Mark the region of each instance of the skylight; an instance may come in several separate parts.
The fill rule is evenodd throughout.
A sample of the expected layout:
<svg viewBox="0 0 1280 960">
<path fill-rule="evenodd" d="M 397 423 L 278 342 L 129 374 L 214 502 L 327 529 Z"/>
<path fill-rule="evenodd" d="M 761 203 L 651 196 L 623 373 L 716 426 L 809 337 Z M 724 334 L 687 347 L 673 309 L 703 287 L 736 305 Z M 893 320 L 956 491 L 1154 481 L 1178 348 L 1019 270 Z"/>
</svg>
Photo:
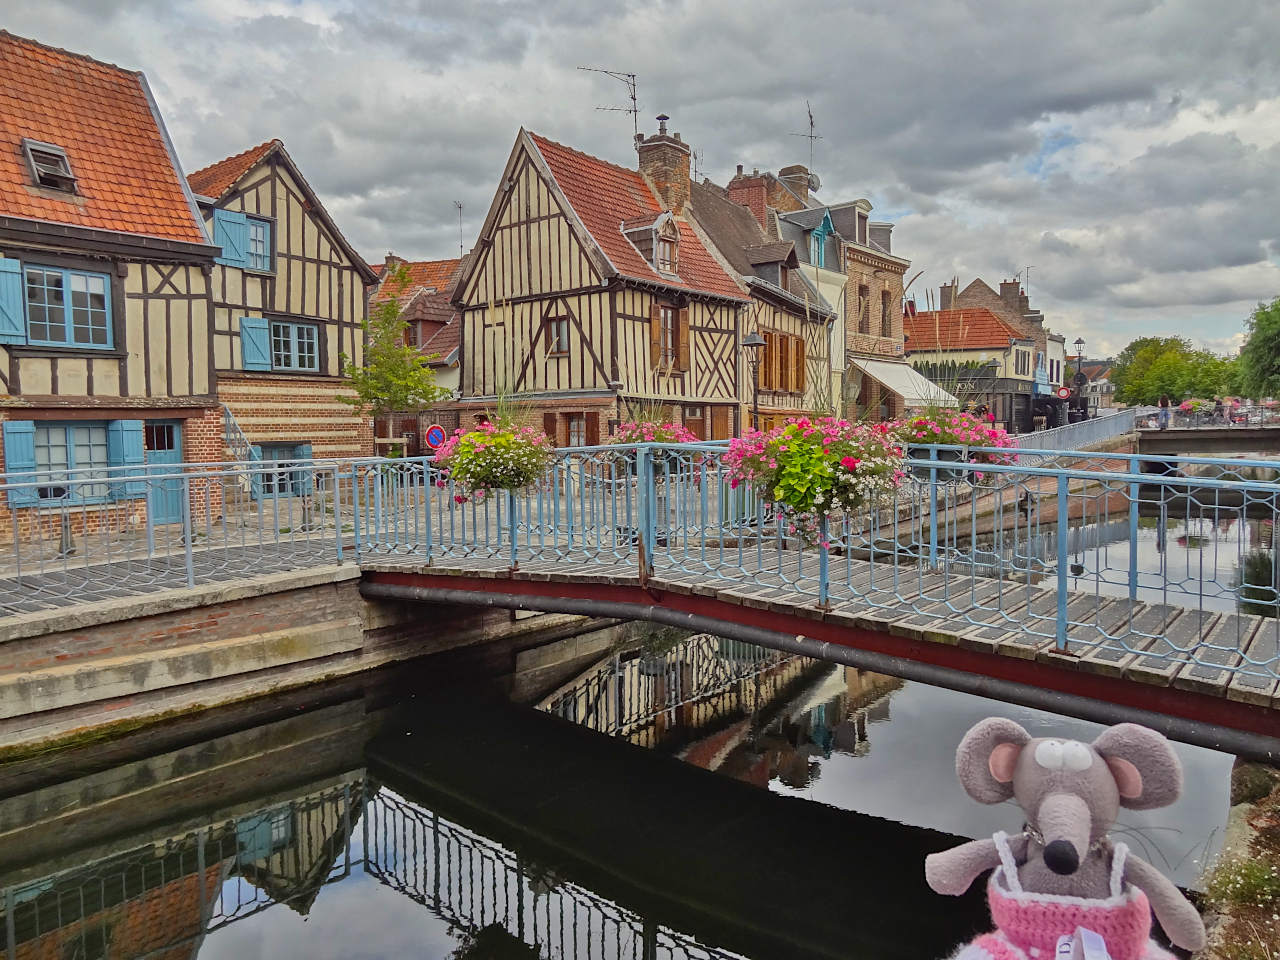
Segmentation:
<svg viewBox="0 0 1280 960">
<path fill-rule="evenodd" d="M 71 170 L 68 158 L 64 149 L 56 145 L 25 139 L 22 142 L 29 166 L 36 184 L 47 189 L 71 193 L 76 193 L 76 179 Z"/>
</svg>

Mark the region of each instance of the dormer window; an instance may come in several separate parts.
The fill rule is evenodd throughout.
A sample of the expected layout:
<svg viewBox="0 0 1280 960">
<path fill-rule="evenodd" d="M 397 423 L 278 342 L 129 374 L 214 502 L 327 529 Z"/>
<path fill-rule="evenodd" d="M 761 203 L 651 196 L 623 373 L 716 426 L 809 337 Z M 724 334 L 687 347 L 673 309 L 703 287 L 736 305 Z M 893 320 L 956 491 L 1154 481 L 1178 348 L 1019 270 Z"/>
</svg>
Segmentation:
<svg viewBox="0 0 1280 960">
<path fill-rule="evenodd" d="M 24 138 L 22 145 L 35 184 L 43 188 L 70 193 L 76 193 L 76 179 L 71 170 L 68 158 L 64 150 L 58 146 Z"/>
<path fill-rule="evenodd" d="M 657 244 L 657 269 L 661 272 L 673 274 L 677 272 L 677 262 L 676 255 L 677 245 L 674 239 L 660 238 Z"/>
</svg>

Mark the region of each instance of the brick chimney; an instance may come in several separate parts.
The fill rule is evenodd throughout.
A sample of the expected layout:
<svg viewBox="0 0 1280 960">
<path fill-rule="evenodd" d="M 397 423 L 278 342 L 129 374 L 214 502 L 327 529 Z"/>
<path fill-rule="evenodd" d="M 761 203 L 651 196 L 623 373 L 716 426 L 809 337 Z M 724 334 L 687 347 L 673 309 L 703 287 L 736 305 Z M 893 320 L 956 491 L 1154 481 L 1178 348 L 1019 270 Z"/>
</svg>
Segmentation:
<svg viewBox="0 0 1280 960">
<path fill-rule="evenodd" d="M 762 228 L 766 228 L 767 214 L 767 193 L 766 178 L 756 170 L 748 175 L 743 173 L 743 165 L 739 164 L 736 169 L 736 173 L 727 186 L 728 199 L 732 202 L 747 207 Z"/>
<path fill-rule="evenodd" d="M 784 167 L 779 170 L 778 177 L 779 181 L 784 184 L 799 198 L 803 207 L 807 207 L 809 200 L 809 182 L 810 172 L 806 166 L 797 164 Z"/>
<path fill-rule="evenodd" d="M 1020 301 L 1022 290 L 1020 282 L 1017 279 L 1009 281 L 1001 281 L 1000 286 L 999 294 L 1002 300 L 1016 311 L 1022 312 L 1022 307 Z"/>
<path fill-rule="evenodd" d="M 939 286 L 939 297 L 938 310 L 947 310 L 954 309 L 957 291 L 957 284 L 953 282 Z"/>
<path fill-rule="evenodd" d="M 637 135 L 636 146 L 639 157 L 639 169 L 652 185 L 664 206 L 677 215 L 681 214 L 690 194 L 690 147 L 682 141 L 679 132 L 668 136 L 666 123 L 669 118 L 666 114 L 657 116 L 659 129 L 657 134 L 647 138 Z"/>
</svg>

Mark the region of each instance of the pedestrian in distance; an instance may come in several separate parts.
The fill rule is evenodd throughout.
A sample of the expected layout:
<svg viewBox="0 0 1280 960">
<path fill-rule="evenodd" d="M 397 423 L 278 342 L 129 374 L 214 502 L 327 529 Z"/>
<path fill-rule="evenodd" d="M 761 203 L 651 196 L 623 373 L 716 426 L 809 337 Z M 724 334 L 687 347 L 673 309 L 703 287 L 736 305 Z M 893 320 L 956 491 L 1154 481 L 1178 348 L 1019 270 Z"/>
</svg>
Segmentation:
<svg viewBox="0 0 1280 960">
<path fill-rule="evenodd" d="M 1220 396 L 1215 396 L 1212 417 L 1212 423 L 1217 424 L 1228 425 L 1226 420 L 1225 407 Z"/>
<path fill-rule="evenodd" d="M 1171 402 L 1168 394 L 1163 394 L 1158 401 L 1159 413 L 1159 429 L 1164 430 L 1168 428 L 1171 415 Z"/>
</svg>

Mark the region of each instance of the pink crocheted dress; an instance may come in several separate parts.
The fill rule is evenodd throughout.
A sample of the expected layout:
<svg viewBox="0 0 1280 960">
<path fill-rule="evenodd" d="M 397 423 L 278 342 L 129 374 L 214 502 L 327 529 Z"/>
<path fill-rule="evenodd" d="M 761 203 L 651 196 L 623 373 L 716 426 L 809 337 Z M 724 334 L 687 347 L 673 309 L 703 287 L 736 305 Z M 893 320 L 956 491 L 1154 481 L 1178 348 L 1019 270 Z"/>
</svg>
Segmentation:
<svg viewBox="0 0 1280 960">
<path fill-rule="evenodd" d="M 993 872 L 988 885 L 988 900 L 996 931 L 979 937 L 954 954 L 952 960 L 1053 960 L 1060 936 L 1074 934 L 1081 926 L 1103 937 L 1111 960 L 1175 960 L 1174 956 L 1149 939 L 1152 920 L 1148 899 L 1141 890 L 1122 881 L 1127 848 L 1122 842 L 1114 845 L 1110 897 L 1097 899 L 1023 892 L 1006 834 L 1000 832 L 994 838 L 1002 863 Z"/>
</svg>

